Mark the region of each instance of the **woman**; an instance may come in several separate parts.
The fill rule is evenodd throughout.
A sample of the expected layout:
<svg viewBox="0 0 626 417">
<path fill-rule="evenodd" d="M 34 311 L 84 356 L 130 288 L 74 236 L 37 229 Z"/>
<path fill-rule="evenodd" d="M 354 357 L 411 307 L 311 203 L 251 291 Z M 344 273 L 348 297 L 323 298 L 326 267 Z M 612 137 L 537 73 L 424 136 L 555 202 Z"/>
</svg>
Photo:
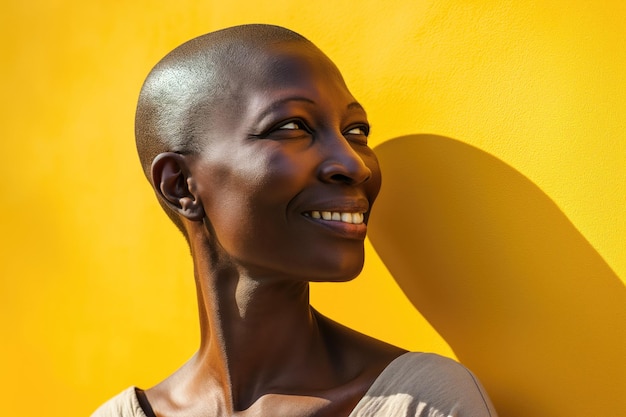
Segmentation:
<svg viewBox="0 0 626 417">
<path fill-rule="evenodd" d="M 308 40 L 284 28 L 266 25 L 246 25 L 215 32 L 185 43 L 166 56 L 150 73 L 140 93 L 136 121 L 136 139 L 142 165 L 165 211 L 185 235 L 192 252 L 199 304 L 201 343 L 196 355 L 165 381 L 145 391 L 132 387 L 102 406 L 94 416 L 376 416 L 417 415 L 492 416 L 496 415 L 479 384 L 465 368 L 453 361 L 434 355 L 411 353 L 355 332 L 319 314 L 309 305 L 309 281 L 348 281 L 362 270 L 367 219 L 381 183 L 379 165 L 367 142 L 369 127 L 364 108 L 352 97 L 335 65 Z"/>
</svg>

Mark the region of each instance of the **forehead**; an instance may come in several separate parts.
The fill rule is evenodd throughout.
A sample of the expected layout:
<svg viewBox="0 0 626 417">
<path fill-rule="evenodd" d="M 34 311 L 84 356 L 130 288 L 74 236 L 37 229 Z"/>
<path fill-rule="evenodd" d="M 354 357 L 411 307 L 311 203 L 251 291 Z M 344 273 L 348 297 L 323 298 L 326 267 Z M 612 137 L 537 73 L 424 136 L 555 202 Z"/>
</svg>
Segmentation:
<svg viewBox="0 0 626 417">
<path fill-rule="evenodd" d="M 251 48 L 244 45 L 223 55 L 209 84 L 218 88 L 198 89 L 199 95 L 207 94 L 204 99 L 199 99 L 202 105 L 190 114 L 197 133 L 203 136 L 213 137 L 217 134 L 221 137 L 225 133 L 234 134 L 241 129 L 250 129 L 252 124 L 260 119 L 261 115 L 276 109 L 280 105 L 291 102 L 290 98 L 298 97 L 299 102 L 308 101 L 318 116 L 336 118 L 338 113 L 346 111 L 356 101 L 349 91 L 339 71 L 329 58 L 313 45 L 303 42 L 286 42 Z M 364 114 L 362 107 L 358 106 L 360 114 Z"/>
<path fill-rule="evenodd" d="M 347 93 L 349 92 L 339 71 L 329 58 L 313 45 L 303 42 L 284 42 L 253 49 L 243 48 L 241 56 L 237 59 L 230 58 L 230 62 L 225 66 L 223 75 L 227 78 L 226 82 L 238 92 L 235 96 L 240 96 L 243 91 L 260 91 L 269 93 L 275 90 L 282 90 L 290 88 L 313 88 L 321 90 L 343 90 Z"/>
<path fill-rule="evenodd" d="M 329 82 L 335 82 L 345 87 L 343 79 L 339 71 L 329 58 L 316 48 L 303 43 L 291 43 L 276 45 L 268 49 L 259 58 L 259 67 L 262 71 L 258 71 L 260 82 L 266 82 L 271 85 L 278 86 L 313 77 L 321 78 Z"/>
</svg>

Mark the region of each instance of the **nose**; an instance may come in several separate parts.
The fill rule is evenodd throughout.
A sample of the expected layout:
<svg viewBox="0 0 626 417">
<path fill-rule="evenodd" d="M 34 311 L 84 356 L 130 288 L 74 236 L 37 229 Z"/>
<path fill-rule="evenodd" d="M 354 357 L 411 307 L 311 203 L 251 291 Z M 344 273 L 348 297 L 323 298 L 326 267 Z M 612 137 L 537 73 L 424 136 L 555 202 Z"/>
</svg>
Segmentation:
<svg viewBox="0 0 626 417">
<path fill-rule="evenodd" d="M 350 185 L 357 185 L 366 182 L 372 175 L 372 171 L 367 165 L 363 158 L 342 135 L 334 135 L 326 141 L 319 141 L 322 148 L 323 160 L 319 167 L 318 176 L 323 182 L 330 183 L 338 183 Z"/>
</svg>

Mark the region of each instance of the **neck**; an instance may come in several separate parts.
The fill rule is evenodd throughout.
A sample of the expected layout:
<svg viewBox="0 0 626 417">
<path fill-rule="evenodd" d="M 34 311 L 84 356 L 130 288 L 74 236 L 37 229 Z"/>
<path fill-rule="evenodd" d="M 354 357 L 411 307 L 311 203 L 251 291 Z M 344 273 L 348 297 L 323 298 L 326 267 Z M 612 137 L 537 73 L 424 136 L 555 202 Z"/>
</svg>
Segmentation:
<svg viewBox="0 0 626 417">
<path fill-rule="evenodd" d="M 210 377 L 223 388 L 227 405 L 235 410 L 244 409 L 265 393 L 278 390 L 286 393 L 306 388 L 303 384 L 322 384 L 333 377 L 333 368 L 319 324 L 320 317 L 309 305 L 309 283 L 295 280 L 278 280 L 267 277 L 253 277 L 246 271 L 225 262 L 212 263 L 204 262 L 208 257 L 194 256 L 201 329 L 201 343 L 198 353 L 192 362 L 195 375 L 193 379 Z"/>
</svg>

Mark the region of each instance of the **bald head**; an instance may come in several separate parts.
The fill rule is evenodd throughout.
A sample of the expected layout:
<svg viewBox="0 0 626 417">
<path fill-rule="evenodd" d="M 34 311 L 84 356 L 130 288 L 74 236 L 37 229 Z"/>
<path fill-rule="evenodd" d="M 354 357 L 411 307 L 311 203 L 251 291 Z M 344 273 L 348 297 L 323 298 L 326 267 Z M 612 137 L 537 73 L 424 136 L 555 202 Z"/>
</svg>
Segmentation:
<svg viewBox="0 0 626 417">
<path fill-rule="evenodd" d="M 269 25 L 243 25 L 229 28 L 207 34 L 186 42 L 169 53 L 152 69 L 142 88 L 137 106 L 135 131 L 137 148 L 144 172 L 150 181 L 150 168 L 153 158 L 160 153 L 170 151 L 184 154 L 198 151 L 201 144 L 198 140 L 198 128 L 192 122 L 200 112 L 206 127 L 211 125 L 213 110 L 218 106 L 236 107 L 237 84 L 252 76 L 259 69 L 258 58 L 273 45 L 292 42 L 301 43 L 311 48 L 317 49 L 311 42 L 297 33 L 281 27 Z"/>
<path fill-rule="evenodd" d="M 262 80 L 268 71 L 280 71 L 280 68 L 264 65 L 273 47 L 290 43 L 298 43 L 298 47 L 314 50 L 330 62 L 321 51 L 305 38 L 289 29 L 271 25 L 254 24 L 232 27 L 207 34 L 186 42 L 165 56 L 150 72 L 141 90 L 136 112 L 135 129 L 136 145 L 144 173 L 152 184 L 151 166 L 156 156 L 165 152 L 175 152 L 181 154 L 197 153 L 206 146 L 207 136 L 219 114 L 238 114 L 238 106 L 243 104 L 238 99 L 243 83 L 252 84 L 254 79 Z M 159 198 L 161 205 L 170 218 L 184 234 L 188 238 L 180 217 Z"/>
</svg>

